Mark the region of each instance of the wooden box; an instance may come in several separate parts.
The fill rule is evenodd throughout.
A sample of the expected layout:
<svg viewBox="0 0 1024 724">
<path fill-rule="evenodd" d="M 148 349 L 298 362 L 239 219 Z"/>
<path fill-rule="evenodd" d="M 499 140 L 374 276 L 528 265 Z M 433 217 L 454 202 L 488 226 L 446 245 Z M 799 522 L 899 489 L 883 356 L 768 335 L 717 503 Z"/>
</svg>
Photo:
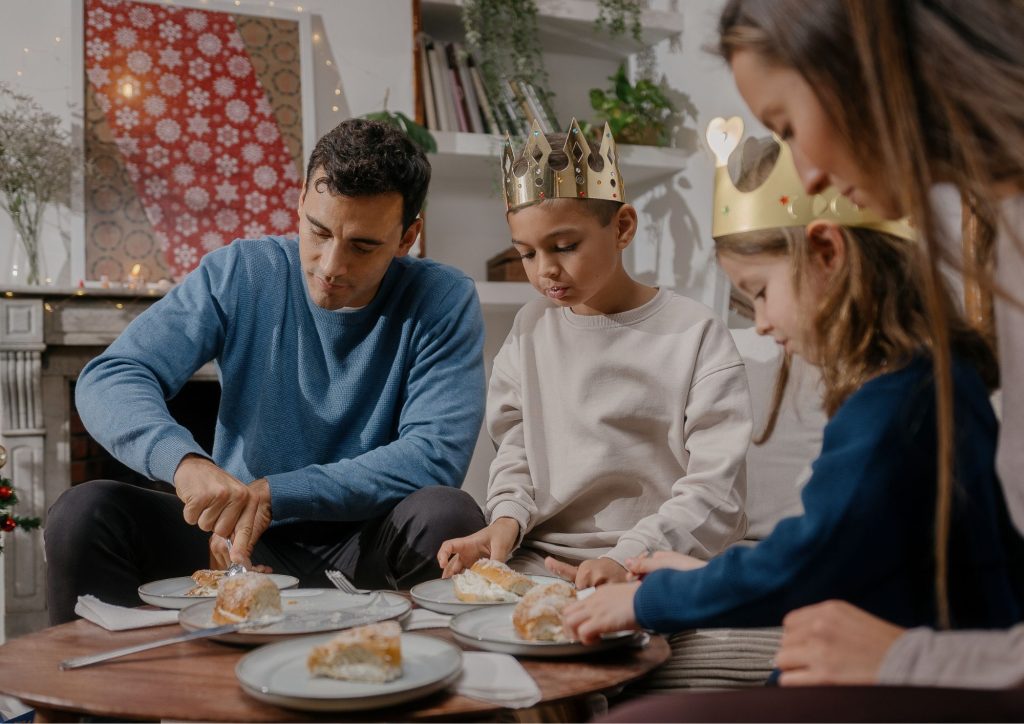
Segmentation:
<svg viewBox="0 0 1024 724">
<path fill-rule="evenodd" d="M 527 277 L 520 254 L 512 247 L 487 260 L 487 281 L 529 282 Z"/>
</svg>

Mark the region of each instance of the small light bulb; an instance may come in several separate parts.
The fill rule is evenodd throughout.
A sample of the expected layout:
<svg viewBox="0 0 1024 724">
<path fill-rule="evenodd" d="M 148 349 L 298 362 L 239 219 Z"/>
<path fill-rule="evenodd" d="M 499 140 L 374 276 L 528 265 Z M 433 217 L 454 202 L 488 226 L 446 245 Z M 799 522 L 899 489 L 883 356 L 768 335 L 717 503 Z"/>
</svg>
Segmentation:
<svg viewBox="0 0 1024 724">
<path fill-rule="evenodd" d="M 240 0 L 234 0 L 234 4 L 236 7 L 241 5 L 241 4 Z"/>
<path fill-rule="evenodd" d="M 340 96 L 341 94 L 341 90 L 338 88 L 336 88 L 334 92 L 336 96 Z"/>
<path fill-rule="evenodd" d="M 297 12 L 303 12 L 303 6 L 299 5 L 296 7 Z"/>
<path fill-rule="evenodd" d="M 53 309 L 52 305 L 48 302 L 44 304 L 44 309 L 48 312 L 52 313 Z"/>
<path fill-rule="evenodd" d="M 319 42 L 320 38 L 320 37 L 319 33 L 314 33 L 312 37 L 314 42 Z"/>
<path fill-rule="evenodd" d="M 55 38 L 55 42 L 60 43 L 61 41 L 61 36 L 56 36 Z"/>
<path fill-rule="evenodd" d="M 327 61 L 326 59 L 326 65 L 328 66 L 332 66 L 332 62 L 329 58 Z"/>
<path fill-rule="evenodd" d="M 116 302 L 115 307 L 120 310 L 124 309 L 124 304 L 122 303 L 117 303 Z"/>
<path fill-rule="evenodd" d="M 29 53 L 29 48 L 25 47 L 23 49 L 24 53 Z"/>
<path fill-rule="evenodd" d="M 331 107 L 333 112 L 338 112 L 339 110 L 339 106 L 335 105 Z"/>
<path fill-rule="evenodd" d="M 20 77 L 23 74 L 21 70 L 17 70 L 19 71 L 16 71 L 16 75 Z"/>
</svg>

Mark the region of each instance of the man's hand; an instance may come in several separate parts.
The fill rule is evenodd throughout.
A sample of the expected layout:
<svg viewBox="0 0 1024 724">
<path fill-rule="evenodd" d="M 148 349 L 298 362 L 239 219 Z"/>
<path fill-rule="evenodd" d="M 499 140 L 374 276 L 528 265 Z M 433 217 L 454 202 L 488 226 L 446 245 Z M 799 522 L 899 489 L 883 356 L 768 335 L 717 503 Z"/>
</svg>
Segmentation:
<svg viewBox="0 0 1024 724">
<path fill-rule="evenodd" d="M 250 494 L 245 485 L 208 459 L 191 454 L 185 456 L 179 464 L 174 476 L 175 492 L 184 504 L 183 516 L 186 522 L 208 532 L 213 532 L 222 537 L 231 537 L 249 502 Z"/>
<path fill-rule="evenodd" d="M 437 555 L 437 562 L 443 570 L 441 578 L 448 578 L 457 573 L 472 566 L 480 558 L 490 558 L 504 562 L 511 553 L 519 534 L 519 523 L 512 518 L 502 517 L 494 521 L 488 526 L 472 535 L 445 541 L 441 546 Z"/>
<path fill-rule="evenodd" d="M 545 566 L 547 570 L 556 576 L 573 583 L 579 589 L 610 583 L 625 582 L 627 578 L 627 570 L 615 561 L 608 558 L 591 559 L 584 561 L 578 566 L 563 562 L 549 556 L 545 560 Z"/>
<path fill-rule="evenodd" d="M 833 600 L 795 610 L 786 615 L 780 649 L 776 657 L 776 665 L 782 672 L 778 683 L 784 686 L 813 685 L 859 685 L 876 684 L 879 670 L 889 649 L 906 630 L 875 617 L 848 603 Z"/>
<path fill-rule="evenodd" d="M 636 591 L 640 585 L 639 581 L 598 587 L 588 598 L 565 605 L 563 612 L 564 630 L 570 638 L 588 644 L 597 642 L 601 634 L 624 630 L 633 630 L 638 628 L 634 613 L 633 600 Z"/>
<path fill-rule="evenodd" d="M 639 580 L 649 573 L 664 568 L 669 568 L 684 571 L 697 569 L 707 565 L 706 561 L 684 554 L 672 551 L 656 551 L 651 556 L 644 555 L 626 560 L 626 567 L 629 572 L 629 580 Z"/>
<path fill-rule="evenodd" d="M 230 557 L 231 547 L 228 540 L 212 533 L 209 544 L 210 556 L 210 568 L 214 570 L 225 570 L 230 567 L 232 562 Z M 269 566 L 260 564 L 254 564 L 246 567 L 249 570 L 267 574 L 272 573 L 273 569 Z"/>
<path fill-rule="evenodd" d="M 252 551 L 256 543 L 269 526 L 272 520 L 270 485 L 266 478 L 261 478 L 246 486 L 247 498 L 242 514 L 239 518 L 234 529 L 230 554 L 231 561 L 242 564 L 248 568 L 253 568 L 251 560 Z"/>
</svg>

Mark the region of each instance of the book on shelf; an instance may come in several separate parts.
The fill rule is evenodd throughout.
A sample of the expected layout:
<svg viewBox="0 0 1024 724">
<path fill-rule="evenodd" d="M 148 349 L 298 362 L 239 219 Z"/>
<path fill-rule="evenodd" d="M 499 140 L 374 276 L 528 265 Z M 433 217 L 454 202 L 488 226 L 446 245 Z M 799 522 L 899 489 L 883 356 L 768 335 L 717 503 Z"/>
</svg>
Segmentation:
<svg viewBox="0 0 1024 724">
<path fill-rule="evenodd" d="M 459 44 L 455 42 L 453 49 L 457 67 L 457 72 L 459 76 L 464 94 L 469 117 L 469 123 L 473 131 L 479 133 L 487 133 L 491 132 L 484 119 L 469 71 L 469 56 Z"/>
<path fill-rule="evenodd" d="M 429 63 L 427 48 L 428 38 L 421 33 L 418 39 L 419 69 L 421 78 L 426 128 L 433 130 L 439 130 L 436 108 L 436 103 Z"/>
<path fill-rule="evenodd" d="M 514 135 L 528 135 L 530 124 L 528 120 L 528 111 L 516 96 L 513 91 L 509 82 L 506 80 L 501 83 L 501 91 L 504 111 L 508 119 L 510 126 L 510 132 Z"/>
<path fill-rule="evenodd" d="M 542 120 L 542 124 L 547 132 L 558 132 L 561 127 L 548 101 L 547 95 L 542 93 L 532 84 L 524 81 L 522 84 L 532 107 L 536 108 Z"/>
<path fill-rule="evenodd" d="M 446 63 L 442 66 L 437 45 L 431 41 L 427 43 L 427 52 L 436 107 L 438 130 L 444 132 L 457 130 L 457 125 L 454 119 L 454 108 L 449 107 L 451 95 L 446 82 L 447 76 Z"/>
<path fill-rule="evenodd" d="M 498 121 L 490 100 L 487 95 L 480 73 L 471 54 L 467 54 L 466 59 L 467 66 L 471 80 L 471 84 L 475 92 L 482 114 L 490 133 L 495 134 L 500 134 L 504 133 L 506 129 L 504 125 Z"/>
<path fill-rule="evenodd" d="M 458 128 L 459 132 L 474 132 L 471 122 L 465 90 L 463 86 L 453 43 L 447 43 L 444 49 L 448 67 L 449 80 Z"/>
</svg>

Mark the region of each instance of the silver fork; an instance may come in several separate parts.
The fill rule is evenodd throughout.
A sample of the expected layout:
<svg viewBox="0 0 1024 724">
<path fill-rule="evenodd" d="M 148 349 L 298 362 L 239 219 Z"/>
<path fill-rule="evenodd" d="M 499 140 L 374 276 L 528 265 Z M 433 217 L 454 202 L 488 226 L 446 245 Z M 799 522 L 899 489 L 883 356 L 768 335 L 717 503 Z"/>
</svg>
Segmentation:
<svg viewBox="0 0 1024 724">
<path fill-rule="evenodd" d="M 225 577 L 230 577 L 247 572 L 247 569 L 241 563 L 232 563 L 225 572 Z M 231 550 L 231 539 L 225 539 L 229 555 Z"/>
<path fill-rule="evenodd" d="M 357 588 L 340 570 L 326 570 L 325 574 L 329 580 L 335 587 L 344 592 L 352 594 L 364 594 L 372 592 L 368 589 L 363 589 Z"/>
</svg>

